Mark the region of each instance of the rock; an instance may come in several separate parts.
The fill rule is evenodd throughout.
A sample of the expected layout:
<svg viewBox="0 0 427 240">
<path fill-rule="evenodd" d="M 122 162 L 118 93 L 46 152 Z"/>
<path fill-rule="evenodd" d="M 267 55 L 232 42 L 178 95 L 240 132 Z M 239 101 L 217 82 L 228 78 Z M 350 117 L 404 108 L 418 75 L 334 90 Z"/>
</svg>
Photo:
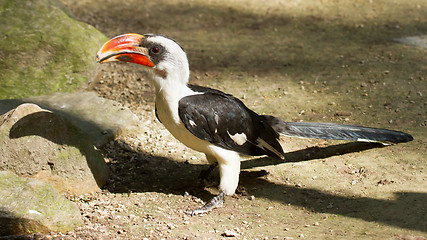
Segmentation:
<svg viewBox="0 0 427 240">
<path fill-rule="evenodd" d="M 75 126 L 91 137 L 95 146 L 101 147 L 112 140 L 116 135 L 136 131 L 139 127 L 139 118 L 127 108 L 115 101 L 99 97 L 94 92 L 82 92 L 78 91 L 73 93 L 58 93 L 50 95 L 40 96 L 25 99 L 22 101 L 34 103 L 44 108 L 52 111 L 70 121 Z"/>
<path fill-rule="evenodd" d="M 228 237 L 238 237 L 241 235 L 239 234 L 233 230 L 225 230 L 223 234 L 221 234 L 221 236 Z"/>
<path fill-rule="evenodd" d="M 17 98 L 48 94 L 55 92 L 69 92 L 79 88 L 89 79 L 96 78 L 99 71 L 95 59 L 95 55 L 101 45 L 108 39 L 95 28 L 84 23 L 77 21 L 70 17 L 70 13 L 59 0 L 1 0 L 0 5 L 0 31 L 3 35 L 0 39 L 0 99 Z"/>
<path fill-rule="evenodd" d="M 139 131 L 140 127 L 140 121 L 137 116 L 121 104 L 115 101 L 99 97 L 93 92 L 77 91 L 73 93 L 56 93 L 49 95 L 38 96 L 22 99 L 14 99 L 0 100 L 0 115 L 5 113 L 24 103 L 34 103 L 43 108 L 51 111 L 63 117 L 69 121 L 75 126 L 91 137 L 95 146 L 100 148 L 118 136 Z"/>
<path fill-rule="evenodd" d="M 427 49 L 427 35 L 422 35 L 418 36 L 413 36 L 401 38 L 393 39 L 397 42 L 408 45 L 418 47 L 425 49 Z"/>
<path fill-rule="evenodd" d="M 29 176 L 37 178 L 50 184 L 56 188 L 59 192 L 67 192 L 78 194 L 98 191 L 105 183 L 108 178 L 109 170 L 102 156 L 94 147 L 90 137 L 67 120 L 59 115 L 47 110 L 42 109 L 38 106 L 34 104 L 22 104 L 16 108 L 0 116 L 0 143 L 2 147 L 0 149 L 0 170 L 9 170 L 21 176 Z"/>
<path fill-rule="evenodd" d="M 11 172 L 7 171 L 0 171 L 0 236 L 16 235 L 21 234 L 30 234 L 36 232 L 47 232 L 54 231 L 65 232 L 70 231 L 84 223 L 79 210 L 75 204 L 61 196 L 53 187 L 36 179 L 22 178 Z"/>
</svg>

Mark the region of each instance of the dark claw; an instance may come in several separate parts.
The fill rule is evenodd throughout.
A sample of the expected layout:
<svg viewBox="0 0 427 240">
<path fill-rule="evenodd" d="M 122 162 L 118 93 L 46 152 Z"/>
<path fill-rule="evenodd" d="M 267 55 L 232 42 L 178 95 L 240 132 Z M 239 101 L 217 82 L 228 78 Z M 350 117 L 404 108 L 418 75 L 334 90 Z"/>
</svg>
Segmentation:
<svg viewBox="0 0 427 240">
<path fill-rule="evenodd" d="M 212 199 L 202 207 L 188 212 L 187 214 L 191 216 L 192 216 L 209 212 L 213 210 L 215 208 L 222 206 L 224 202 L 225 193 L 223 192 L 221 192 L 221 193 Z"/>
</svg>

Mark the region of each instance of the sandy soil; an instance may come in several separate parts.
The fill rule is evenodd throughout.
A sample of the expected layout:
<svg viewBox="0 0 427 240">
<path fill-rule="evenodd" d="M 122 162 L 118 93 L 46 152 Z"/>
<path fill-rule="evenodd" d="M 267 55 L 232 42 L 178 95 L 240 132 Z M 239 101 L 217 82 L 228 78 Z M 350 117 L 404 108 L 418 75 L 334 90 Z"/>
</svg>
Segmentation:
<svg viewBox="0 0 427 240">
<path fill-rule="evenodd" d="M 111 180 L 102 192 L 89 195 L 67 197 L 79 205 L 86 225 L 68 233 L 35 234 L 32 239 L 218 239 L 222 238 L 259 239 L 425 239 L 427 235 L 427 206 L 426 119 L 427 72 L 426 50 L 401 45 L 394 42 L 394 38 L 424 34 L 427 30 L 427 3 L 423 0 L 399 1 L 251 1 L 247 0 L 179 1 L 130 1 L 65 0 L 75 17 L 94 26 L 110 37 L 126 32 L 161 33 L 177 39 L 187 50 L 192 68 L 191 82 L 224 90 L 240 98 L 255 111 L 275 115 L 289 121 L 312 121 L 349 123 L 400 130 L 413 134 L 415 140 L 409 143 L 381 148 L 377 145 L 315 140 L 283 139 L 283 145 L 287 152 L 287 162 L 280 162 L 267 158 L 251 158 L 243 162 L 240 185 L 237 194 L 226 199 L 225 205 L 209 214 L 193 217 L 186 216 L 185 211 L 200 205 L 216 194 L 216 187 L 203 187 L 197 178 L 200 171 L 207 167 L 203 155 L 186 148 L 178 142 L 155 120 L 152 89 L 139 67 L 131 64 L 113 64 L 102 66 L 102 76 L 89 84 L 89 88 L 101 96 L 119 101 L 136 113 L 143 124 L 141 131 L 110 143 L 102 151 L 112 170 Z"/>
</svg>

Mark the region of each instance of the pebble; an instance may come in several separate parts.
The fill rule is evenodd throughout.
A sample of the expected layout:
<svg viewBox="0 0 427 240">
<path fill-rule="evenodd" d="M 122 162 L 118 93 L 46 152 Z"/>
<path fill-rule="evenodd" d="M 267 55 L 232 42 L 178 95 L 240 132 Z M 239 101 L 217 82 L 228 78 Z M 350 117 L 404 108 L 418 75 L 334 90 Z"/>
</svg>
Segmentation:
<svg viewBox="0 0 427 240">
<path fill-rule="evenodd" d="M 225 230 L 223 234 L 222 235 L 222 236 L 227 237 L 238 237 L 241 235 L 236 232 L 232 230 Z"/>
</svg>

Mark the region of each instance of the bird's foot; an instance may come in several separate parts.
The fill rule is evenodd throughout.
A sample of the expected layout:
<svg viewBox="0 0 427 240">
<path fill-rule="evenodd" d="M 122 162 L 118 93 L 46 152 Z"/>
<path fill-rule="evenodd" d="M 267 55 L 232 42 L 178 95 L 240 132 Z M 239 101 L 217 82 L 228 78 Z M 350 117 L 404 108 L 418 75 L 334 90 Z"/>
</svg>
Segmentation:
<svg viewBox="0 0 427 240">
<path fill-rule="evenodd" d="M 221 193 L 212 199 L 208 202 L 202 207 L 188 212 L 187 214 L 192 216 L 209 212 L 218 207 L 222 206 L 224 202 L 225 193 L 223 192 L 221 192 Z"/>
</svg>

